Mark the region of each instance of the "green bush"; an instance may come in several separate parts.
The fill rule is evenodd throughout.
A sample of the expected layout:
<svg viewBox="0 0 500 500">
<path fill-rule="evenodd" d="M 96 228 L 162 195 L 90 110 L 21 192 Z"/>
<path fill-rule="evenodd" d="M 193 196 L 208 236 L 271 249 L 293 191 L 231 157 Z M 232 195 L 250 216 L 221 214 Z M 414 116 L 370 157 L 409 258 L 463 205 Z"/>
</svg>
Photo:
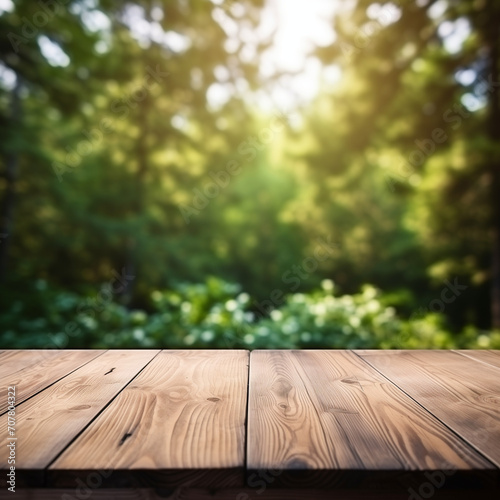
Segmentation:
<svg viewBox="0 0 500 500">
<path fill-rule="evenodd" d="M 110 288 L 105 285 L 95 294 L 86 296 L 53 289 L 45 281 L 37 281 L 32 289 L 11 296 L 8 306 L 0 316 L 0 346 L 6 348 L 242 348 L 248 349 L 275 348 L 447 348 L 500 348 L 500 332 L 485 332 L 469 327 L 459 334 L 452 334 L 443 315 L 433 313 L 411 320 L 401 318 L 380 291 L 366 284 L 359 294 L 337 296 L 333 282 L 324 280 L 320 289 L 308 294 L 297 293 L 289 295 L 281 307 L 273 310 L 266 316 L 257 313 L 256 304 L 237 286 L 211 277 L 204 284 L 181 284 L 170 290 L 152 292 L 147 310 L 131 310 L 120 304 Z"/>
</svg>

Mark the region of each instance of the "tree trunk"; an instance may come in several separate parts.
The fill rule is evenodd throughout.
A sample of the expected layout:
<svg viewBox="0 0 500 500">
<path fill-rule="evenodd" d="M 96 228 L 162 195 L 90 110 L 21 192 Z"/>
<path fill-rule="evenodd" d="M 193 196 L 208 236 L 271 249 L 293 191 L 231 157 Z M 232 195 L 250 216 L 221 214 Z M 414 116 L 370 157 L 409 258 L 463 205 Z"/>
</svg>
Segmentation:
<svg viewBox="0 0 500 500">
<path fill-rule="evenodd" d="M 148 170 L 148 147 L 149 131 L 148 122 L 150 103 L 150 96 L 148 95 L 138 104 L 137 121 L 140 131 L 136 144 L 135 153 L 137 165 L 136 178 L 136 187 L 135 198 L 133 204 L 135 213 L 139 218 L 144 214 L 145 202 L 146 178 Z M 126 240 L 125 268 L 128 274 L 135 276 L 135 278 L 128 286 L 123 299 L 127 305 L 133 304 L 134 300 L 140 272 L 140 264 L 138 256 L 138 246 L 140 242 L 135 234 L 130 233 Z"/>
<path fill-rule="evenodd" d="M 7 265 L 9 245 L 12 239 L 12 228 L 13 214 L 15 195 L 15 185 L 17 174 L 19 159 L 19 153 L 16 151 L 12 151 L 5 154 L 5 171 L 4 175 L 5 183 L 5 190 L 0 209 L 0 281 L 5 281 L 7 270 Z M 10 120 L 12 125 L 17 125 L 20 121 L 21 104 L 19 94 L 21 85 L 18 75 L 16 83 L 11 95 L 11 107 Z"/>
<path fill-rule="evenodd" d="M 500 329 L 500 154 L 496 151 L 500 142 L 500 106 L 499 96 L 500 90 L 496 86 L 489 89 L 489 113 L 488 134 L 491 141 L 494 146 L 494 153 L 491 158 L 491 172 L 492 176 L 491 189 L 491 194 L 493 222 L 493 235 L 492 250 L 491 273 L 491 316 L 492 328 Z M 490 52 L 490 72 L 488 76 L 488 81 L 497 83 L 500 77 L 499 70 L 499 39 L 497 23 L 498 15 L 499 14 L 497 4 L 491 4 L 490 23 L 488 33 L 488 41 Z"/>
</svg>

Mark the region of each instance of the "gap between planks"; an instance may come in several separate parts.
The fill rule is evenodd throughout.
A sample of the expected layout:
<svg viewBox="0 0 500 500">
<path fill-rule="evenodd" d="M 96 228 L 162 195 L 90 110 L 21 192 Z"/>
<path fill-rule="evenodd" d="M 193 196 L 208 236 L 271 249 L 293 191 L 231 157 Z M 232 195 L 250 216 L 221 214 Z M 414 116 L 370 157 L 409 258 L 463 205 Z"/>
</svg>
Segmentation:
<svg viewBox="0 0 500 500">
<path fill-rule="evenodd" d="M 26 484 L 44 484 L 46 468 L 55 458 L 93 419 L 120 390 L 125 385 L 130 382 L 159 351 L 140 351 L 132 356 L 124 349 L 105 352 L 27 400 L 16 409 L 16 426 L 18 430 L 22 429 L 23 439 L 18 441 L 16 447 L 18 478 L 21 486 L 24 476 Z M 7 448 L 0 450 L 0 470 L 7 466 L 6 454 Z M 106 375 L 110 366 L 118 367 L 117 371 Z M 6 421 L 7 414 L 0 418 Z"/>
<path fill-rule="evenodd" d="M 411 398 L 419 405 L 431 414 L 452 432 L 497 468 L 500 467 L 500 414 L 497 407 L 499 398 L 498 392 L 500 375 L 497 367 L 470 356 L 466 356 L 454 351 L 434 350 L 406 350 L 392 351 L 358 350 L 354 353 Z M 489 433 L 477 432 L 476 427 L 482 427 L 483 423 Z M 493 401 L 488 403 L 488 395 L 482 395 L 492 391 L 493 382 Z M 461 374 L 468 369 L 468 376 Z M 496 412 L 494 417 L 490 414 Z"/>
<path fill-rule="evenodd" d="M 51 482 L 63 486 L 72 475 L 91 468 L 113 470 L 113 478 L 107 484 L 141 478 L 142 471 L 148 471 L 148 480 L 153 484 L 171 486 L 180 483 L 216 487 L 218 483 L 229 486 L 243 485 L 246 438 L 246 413 L 248 390 L 249 352 L 244 350 L 164 350 L 138 376 L 133 384 L 127 385 L 114 400 L 49 467 Z"/>
<path fill-rule="evenodd" d="M 248 473 L 260 469 L 288 471 L 292 479 L 297 480 L 300 474 L 312 471 L 311 481 L 318 481 L 317 473 L 323 471 L 331 476 L 329 481 L 337 481 L 333 473 L 379 475 L 384 472 L 439 470 L 452 468 L 464 473 L 479 471 L 497 472 L 497 468 L 453 432 L 431 413 L 388 379 L 351 351 L 332 351 L 304 350 L 300 351 L 254 351 L 251 355 L 248 436 L 247 441 Z"/>
<path fill-rule="evenodd" d="M 16 408 L 27 401 L 97 358 L 106 352 L 98 350 L 62 350 L 58 351 L 52 350 L 35 351 L 27 350 L 25 351 L 5 351 L 0 359 L 12 354 L 14 358 L 3 364 L 0 376 L 0 417 L 7 412 L 7 387 L 16 385 Z M 9 374 L 8 369 L 16 357 L 21 357 L 21 369 Z M 33 359 L 28 357 L 33 352 L 40 353 L 38 358 Z M 34 380 L 34 385 L 26 384 L 25 377 Z M 24 387 L 18 387 L 22 380 L 15 377 L 23 377 Z M 83 359 L 79 358 L 82 352 L 84 353 Z"/>
</svg>

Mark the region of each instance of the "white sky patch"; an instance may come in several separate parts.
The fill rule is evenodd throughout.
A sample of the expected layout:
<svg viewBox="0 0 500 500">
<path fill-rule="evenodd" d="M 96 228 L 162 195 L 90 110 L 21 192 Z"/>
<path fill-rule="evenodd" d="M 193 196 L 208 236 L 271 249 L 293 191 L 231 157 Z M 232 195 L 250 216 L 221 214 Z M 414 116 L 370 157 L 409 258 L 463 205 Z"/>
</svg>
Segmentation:
<svg viewBox="0 0 500 500">
<path fill-rule="evenodd" d="M 277 72 L 296 72 L 296 75 L 280 79 L 280 83 L 271 92 L 271 100 L 280 109 L 292 109 L 311 101 L 318 93 L 324 81 L 335 82 L 331 69 L 325 72 L 320 60 L 308 54 L 318 46 L 327 46 L 333 44 L 336 38 L 332 25 L 333 16 L 339 6 L 339 2 L 331 0 L 269 0 L 263 15 L 263 22 L 260 28 L 261 34 L 275 33 L 272 46 L 261 56 L 261 71 L 263 76 L 268 77 Z"/>
<path fill-rule="evenodd" d="M 62 49 L 59 45 L 53 42 L 48 38 L 43 35 L 38 37 L 38 44 L 40 48 L 42 54 L 49 63 L 50 65 L 54 66 L 65 67 L 69 65 L 70 59 L 66 53 Z"/>
<path fill-rule="evenodd" d="M 305 63 L 303 70 L 299 75 L 292 77 L 290 84 L 290 90 L 294 91 L 298 99 L 301 97 L 307 100 L 312 100 L 317 94 L 320 87 L 322 75 L 322 63 L 316 58 L 308 58 Z"/>
<path fill-rule="evenodd" d="M 5 12 L 10 12 L 14 9 L 14 5 L 12 1 L 10 0 L 0 0 L 0 15 L 1 15 Z"/>
<path fill-rule="evenodd" d="M 225 105 L 230 99 L 232 94 L 231 88 L 226 84 L 214 83 L 208 88 L 207 93 L 207 99 L 210 106 L 215 109 L 218 109 Z"/>
<path fill-rule="evenodd" d="M 84 12 L 95 9 L 97 9 L 98 5 L 96 0 L 83 0 L 77 3 L 72 2 L 68 7 L 69 11 L 74 14 L 80 15 Z"/>
<path fill-rule="evenodd" d="M 228 37 L 237 37 L 239 29 L 237 23 L 229 16 L 226 13 L 222 8 L 216 8 L 213 12 L 212 16 L 215 21 L 220 25 L 225 32 Z"/>
<path fill-rule="evenodd" d="M 225 66 L 219 65 L 214 68 L 214 75 L 220 83 L 221 82 L 225 82 L 229 80 L 230 78 L 230 72 Z"/>
<path fill-rule="evenodd" d="M 438 27 L 438 33 L 442 39 L 443 38 L 444 38 L 451 35 L 452 34 L 454 30 L 454 26 L 453 22 L 449 21 L 443 21 Z"/>
<path fill-rule="evenodd" d="M 224 43 L 224 47 L 227 53 L 235 53 L 238 49 L 240 44 L 238 40 L 234 38 L 228 38 Z"/>
<path fill-rule="evenodd" d="M 210 0 L 215 4 L 222 7 L 214 9 L 213 17 L 227 34 L 228 40 L 224 47 L 233 54 L 240 48 L 239 56 L 243 62 L 253 62 L 259 56 L 259 71 L 262 79 L 266 80 L 281 72 L 295 74 L 282 77 L 277 81 L 269 84 L 257 92 L 256 104 L 263 109 L 270 111 L 277 107 L 281 109 L 295 108 L 312 100 L 317 94 L 324 83 L 335 84 L 338 80 L 340 69 L 331 67 L 324 71 L 319 60 L 309 54 L 317 46 L 327 46 L 335 42 L 335 34 L 332 27 L 333 15 L 340 5 L 339 0 L 267 0 L 259 25 L 255 30 L 251 25 L 234 21 L 224 10 L 224 0 Z M 232 89 L 227 86 L 213 84 L 207 93 L 207 99 L 212 106 L 218 107 L 229 99 Z M 256 49 L 259 42 L 269 40 L 272 36 L 272 44 L 264 53 L 259 55 Z M 238 14 L 232 10 L 237 4 L 231 4 L 231 13 Z M 220 71 L 216 78 L 223 80 L 222 75 Z"/>
<path fill-rule="evenodd" d="M 97 1 L 93 0 L 84 0 L 78 3 L 72 3 L 67 7 L 72 14 L 79 17 L 86 30 L 93 33 L 100 33 L 101 39 L 94 44 L 94 50 L 99 54 L 107 53 L 111 48 L 111 21 L 109 17 L 98 9 Z"/>
<path fill-rule="evenodd" d="M 270 31 L 271 23 L 276 30 L 272 46 L 263 56 L 263 60 L 269 60 L 276 70 L 300 71 L 303 67 L 307 54 L 316 46 L 326 46 L 332 44 L 335 39 L 335 35 L 329 23 L 338 3 L 331 0 L 268 0 L 268 4 L 263 12 L 263 24 L 258 31 L 264 34 Z"/>
<path fill-rule="evenodd" d="M 17 78 L 15 72 L 9 68 L 0 63 L 0 85 L 5 89 L 9 91 L 13 90 L 16 84 Z"/>
<path fill-rule="evenodd" d="M 137 40 L 140 46 L 147 49 L 153 42 L 161 45 L 172 52 L 181 53 L 187 50 L 191 44 L 190 39 L 186 36 L 174 31 L 165 31 L 159 22 L 162 16 L 161 11 L 157 8 L 150 22 L 145 17 L 145 11 L 141 6 L 135 5 L 127 5 L 123 15 L 123 21 L 128 27 L 133 38 Z"/>
<path fill-rule="evenodd" d="M 455 54 L 461 51 L 464 43 L 471 34 L 471 28 L 470 24 L 468 20 L 464 18 L 458 18 L 455 22 L 451 23 L 453 27 L 449 34 L 445 35 L 443 39 L 444 46 L 449 53 Z"/>
<path fill-rule="evenodd" d="M 397 5 L 393 3 L 389 3 L 382 5 L 378 3 L 374 3 L 368 7 L 366 12 L 368 17 L 373 20 L 378 22 L 381 26 L 387 26 L 399 20 L 402 14 L 402 10 Z"/>
<path fill-rule="evenodd" d="M 470 93 L 467 93 L 462 96 L 461 101 L 462 103 L 469 111 L 473 112 L 478 110 L 486 106 L 487 102 L 486 98 L 476 96 Z"/>
<path fill-rule="evenodd" d="M 431 6 L 428 11 L 429 12 L 429 16 L 433 19 L 437 19 L 441 17 L 445 12 L 448 7 L 448 2 L 445 0 L 439 0 Z"/>
<path fill-rule="evenodd" d="M 173 31 L 168 31 L 164 33 L 163 42 L 168 48 L 175 52 L 184 52 L 190 47 L 191 43 L 188 37 L 185 36 Z"/>
<path fill-rule="evenodd" d="M 177 114 L 172 117 L 171 122 L 172 126 L 177 129 L 183 131 L 187 131 L 189 122 L 188 121 L 185 117 L 178 114 Z"/>
<path fill-rule="evenodd" d="M 88 30 L 92 32 L 96 32 L 105 31 L 109 30 L 111 26 L 111 22 L 109 18 L 102 12 L 98 10 L 93 10 L 89 11 L 82 12 L 81 17 L 82 21 Z"/>
<path fill-rule="evenodd" d="M 342 76 L 342 71 L 338 65 L 331 65 L 329 66 L 323 67 L 323 79 L 327 85 L 334 85 L 339 82 Z"/>
<path fill-rule="evenodd" d="M 477 78 L 477 74 L 474 70 L 470 69 L 466 69 L 464 70 L 458 71 L 455 76 L 455 78 L 457 82 L 464 86 L 468 86 L 472 84 L 476 79 Z"/>
<path fill-rule="evenodd" d="M 158 6 L 154 6 L 151 11 L 151 16 L 153 20 L 158 22 L 162 20 L 164 16 L 163 10 L 159 7 Z"/>
<path fill-rule="evenodd" d="M 100 40 L 95 43 L 94 48 L 95 51 L 100 54 L 104 54 L 108 52 L 111 48 L 111 45 L 106 41 L 104 40 Z"/>
</svg>

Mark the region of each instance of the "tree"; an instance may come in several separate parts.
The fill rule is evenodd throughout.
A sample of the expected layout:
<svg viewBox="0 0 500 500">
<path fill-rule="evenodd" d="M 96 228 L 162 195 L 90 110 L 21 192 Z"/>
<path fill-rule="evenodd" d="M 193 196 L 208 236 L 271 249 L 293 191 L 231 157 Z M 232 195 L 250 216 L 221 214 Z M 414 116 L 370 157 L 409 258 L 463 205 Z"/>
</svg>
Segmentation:
<svg viewBox="0 0 500 500">
<path fill-rule="evenodd" d="M 28 137 L 28 129 L 33 130 L 30 149 L 19 143 L 15 152 L 20 163 L 17 183 L 24 188 L 16 214 L 27 213 L 30 205 L 40 206 L 37 225 L 33 218 L 16 223 L 11 269 L 18 275 L 39 274 L 63 285 L 104 280 L 113 268 L 127 267 L 130 273 L 142 276 L 133 285 L 143 293 L 154 285 L 166 285 L 169 279 L 181 275 L 185 238 L 195 238 L 195 224 L 187 226 L 178 207 L 192 196 L 192 189 L 205 180 L 223 150 L 229 151 L 243 139 L 252 125 L 248 111 L 242 99 L 231 93 L 237 79 L 245 79 L 251 83 L 256 74 L 255 64 L 241 63 L 237 53 L 228 52 L 224 46 L 228 38 L 222 22 L 256 23 L 263 1 L 239 1 L 239 10 L 205 0 L 178 2 L 144 0 L 136 2 L 100 2 L 95 6 L 74 1 L 49 13 L 40 4 L 26 1 L 16 2 L 14 9 L 0 15 L 0 29 L 6 34 L 0 47 L 0 54 L 4 64 L 25 87 L 19 104 L 24 108 L 19 137 Z M 224 111 L 234 113 L 241 125 L 237 131 L 221 131 L 216 121 L 223 112 L 211 109 L 206 95 L 213 84 L 220 84 L 220 68 L 226 68 L 229 99 Z M 12 178 L 14 141 L 3 142 L 6 159 L 2 168 L 7 178 Z M 2 194 L 12 208 L 13 180 Z M 11 124 L 11 112 L 6 104 L 2 113 L 7 129 Z M 27 257 L 35 250 L 45 256 L 37 263 Z M 75 263 L 69 269 L 61 269 L 60 262 L 70 260 Z M 8 102 L 15 96 L 13 90 L 3 89 Z"/>
<path fill-rule="evenodd" d="M 369 0 L 358 0 L 351 10 L 339 14 L 333 22 L 338 38 L 335 45 L 317 51 L 325 64 L 335 63 L 343 67 L 345 87 L 334 96 L 335 112 L 341 125 L 333 140 L 325 141 L 324 155 L 337 158 L 331 175 L 338 175 L 352 164 L 354 158 L 375 152 L 375 163 L 385 168 L 388 191 L 406 203 L 402 223 L 416 232 L 422 244 L 431 277 L 465 276 L 471 285 L 481 286 L 487 278 L 491 284 L 491 325 L 496 328 L 500 327 L 499 185 L 498 128 L 499 107 L 497 87 L 498 77 L 498 36 L 499 2 L 405 1 L 377 4 Z M 428 213 L 431 227 L 426 227 L 421 216 Z M 486 181 L 489 195 L 483 198 Z M 491 257 L 489 265 L 486 258 L 488 250 Z"/>
</svg>

